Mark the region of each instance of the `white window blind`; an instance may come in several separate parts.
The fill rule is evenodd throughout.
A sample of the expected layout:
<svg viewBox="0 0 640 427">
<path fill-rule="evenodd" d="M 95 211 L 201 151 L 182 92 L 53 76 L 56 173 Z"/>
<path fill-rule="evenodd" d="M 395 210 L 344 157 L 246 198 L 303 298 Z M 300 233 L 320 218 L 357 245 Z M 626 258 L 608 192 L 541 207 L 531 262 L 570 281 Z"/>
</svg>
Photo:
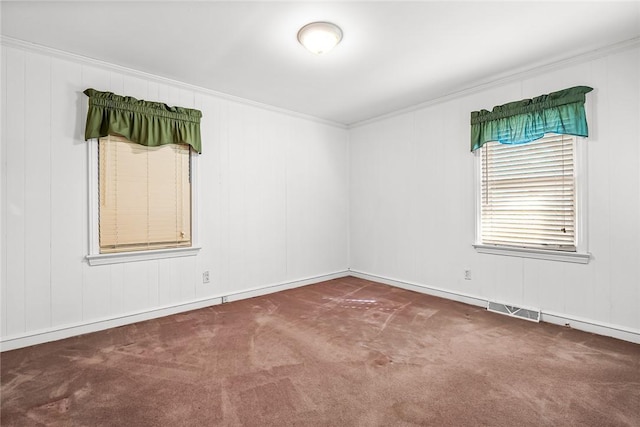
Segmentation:
<svg viewBox="0 0 640 427">
<path fill-rule="evenodd" d="M 541 139 L 530 143 L 519 145 L 506 145 L 495 142 L 486 143 L 482 148 L 481 207 L 481 243 L 487 245 L 511 246 L 529 248 L 569 251 L 576 251 L 576 200 L 574 162 L 575 138 L 567 135 L 548 135 Z"/>
<path fill-rule="evenodd" d="M 99 239 L 100 253 L 108 253 L 186 247 L 191 246 L 191 207 L 190 152 L 189 146 L 184 144 L 171 144 L 158 147 L 149 147 L 133 143 L 121 137 L 109 136 L 99 139 Z"/>
</svg>

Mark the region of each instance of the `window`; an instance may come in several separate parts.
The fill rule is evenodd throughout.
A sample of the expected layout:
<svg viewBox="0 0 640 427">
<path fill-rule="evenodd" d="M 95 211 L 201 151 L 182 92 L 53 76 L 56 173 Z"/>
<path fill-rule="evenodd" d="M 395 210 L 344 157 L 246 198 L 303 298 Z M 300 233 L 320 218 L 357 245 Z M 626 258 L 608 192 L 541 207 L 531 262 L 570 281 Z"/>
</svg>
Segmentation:
<svg viewBox="0 0 640 427">
<path fill-rule="evenodd" d="M 484 252 L 520 255 L 533 254 L 537 258 L 547 258 L 543 253 L 554 250 L 557 259 L 585 262 L 583 254 L 579 254 L 579 235 L 578 194 L 576 136 L 549 134 L 542 138 L 526 144 L 512 145 L 489 142 L 478 150 L 479 154 L 478 228 L 477 245 Z"/>
<path fill-rule="evenodd" d="M 90 223 L 88 263 L 94 265 L 196 255 L 199 249 L 197 245 L 197 154 L 201 153 L 200 121 L 202 114 L 199 110 L 172 106 L 158 102 L 141 100 L 88 88 L 83 93 L 89 97 L 85 135 L 85 140 L 89 141 L 89 203 Z"/>
<path fill-rule="evenodd" d="M 99 139 L 99 253 L 109 253 L 187 247 L 191 246 L 191 194 L 190 171 L 190 147 L 185 144 L 172 144 L 155 147 L 149 147 L 133 143 L 122 137 L 109 136 Z"/>
<path fill-rule="evenodd" d="M 91 266 L 121 262 L 195 255 L 200 249 L 197 245 L 196 185 L 196 173 L 197 158 L 187 144 L 173 144 L 151 147 L 133 143 L 124 138 L 111 136 L 90 140 L 90 253 L 87 258 Z"/>
<path fill-rule="evenodd" d="M 481 217 L 482 243 L 489 244 L 572 251 L 576 251 L 575 240 L 575 194 L 573 158 L 574 137 L 560 135 L 549 137 L 527 144 L 513 146 L 492 142 L 485 144 L 482 149 L 481 204 Z"/>
<path fill-rule="evenodd" d="M 586 205 L 585 141 L 580 139 L 589 135 L 585 108 L 586 94 L 594 89 L 587 86 L 575 86 L 539 96 L 496 106 L 490 111 L 484 109 L 471 112 L 470 149 L 475 153 L 477 174 L 476 239 L 474 246 L 478 252 L 485 253 L 584 263 L 589 261 L 590 256 L 587 252 L 585 217 Z"/>
</svg>

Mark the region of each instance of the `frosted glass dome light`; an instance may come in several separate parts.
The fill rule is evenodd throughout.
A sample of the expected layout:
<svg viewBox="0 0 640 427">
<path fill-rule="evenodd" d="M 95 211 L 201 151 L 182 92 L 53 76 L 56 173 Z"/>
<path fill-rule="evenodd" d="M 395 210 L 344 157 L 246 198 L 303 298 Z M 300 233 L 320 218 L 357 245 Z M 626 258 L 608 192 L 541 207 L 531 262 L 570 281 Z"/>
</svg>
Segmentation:
<svg viewBox="0 0 640 427">
<path fill-rule="evenodd" d="M 342 39 L 342 30 L 335 24 L 327 22 L 313 22 L 302 27 L 299 31 L 297 36 L 300 43 L 308 50 L 316 54 L 323 54 L 334 48 Z"/>
</svg>

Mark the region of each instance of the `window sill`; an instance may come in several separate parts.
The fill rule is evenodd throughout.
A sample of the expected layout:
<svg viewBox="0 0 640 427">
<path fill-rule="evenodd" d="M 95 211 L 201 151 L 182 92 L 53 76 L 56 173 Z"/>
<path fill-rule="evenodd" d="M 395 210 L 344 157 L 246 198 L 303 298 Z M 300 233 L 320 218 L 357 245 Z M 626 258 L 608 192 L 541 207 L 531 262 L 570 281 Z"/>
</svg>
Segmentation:
<svg viewBox="0 0 640 427">
<path fill-rule="evenodd" d="M 590 261 L 590 253 L 585 253 L 569 252 L 546 250 L 526 248 L 521 248 L 501 246 L 492 246 L 488 245 L 474 244 L 473 246 L 478 253 L 528 258 L 575 263 L 586 264 Z"/>
<path fill-rule="evenodd" d="M 193 256 L 197 255 L 201 247 L 190 247 L 188 248 L 179 248 L 155 250 L 134 252 L 127 252 L 104 254 L 95 254 L 87 255 L 86 258 L 90 266 L 142 261 L 160 259 Z"/>
</svg>

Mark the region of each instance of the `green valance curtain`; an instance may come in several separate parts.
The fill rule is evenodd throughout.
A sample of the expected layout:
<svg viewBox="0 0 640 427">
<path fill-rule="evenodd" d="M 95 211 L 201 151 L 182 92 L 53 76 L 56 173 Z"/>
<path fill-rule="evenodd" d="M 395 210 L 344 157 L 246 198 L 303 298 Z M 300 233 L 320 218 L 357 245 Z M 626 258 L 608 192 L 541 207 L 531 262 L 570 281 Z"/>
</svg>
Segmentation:
<svg viewBox="0 0 640 427">
<path fill-rule="evenodd" d="M 122 96 L 109 92 L 101 92 L 90 88 L 83 91 L 89 98 L 89 105 L 85 133 L 85 140 L 113 135 L 121 136 L 133 142 L 147 146 L 156 146 L 181 143 L 190 145 L 196 152 L 201 153 L 200 121 L 202 114 L 199 110 L 168 106 L 162 103 L 139 100 L 135 98 Z"/>
<path fill-rule="evenodd" d="M 494 107 L 491 111 L 483 110 L 471 112 L 471 152 L 483 146 L 486 142 L 497 141 L 503 144 L 523 144 L 543 137 L 545 133 L 566 134 L 580 136 L 588 136 L 588 130 L 584 107 L 585 94 L 594 89 L 584 86 L 577 86 L 530 99 L 526 99 Z"/>
</svg>

